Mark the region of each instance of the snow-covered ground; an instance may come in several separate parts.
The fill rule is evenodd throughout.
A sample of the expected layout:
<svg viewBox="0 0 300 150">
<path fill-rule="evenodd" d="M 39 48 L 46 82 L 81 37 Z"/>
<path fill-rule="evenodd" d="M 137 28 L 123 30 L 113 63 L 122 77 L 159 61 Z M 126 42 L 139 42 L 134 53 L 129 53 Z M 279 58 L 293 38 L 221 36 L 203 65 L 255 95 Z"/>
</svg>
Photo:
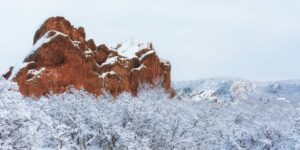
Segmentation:
<svg viewBox="0 0 300 150">
<path fill-rule="evenodd" d="M 219 78 L 184 82 L 177 82 L 173 84 L 178 95 L 170 100 L 161 88 L 151 89 L 146 86 L 142 87 L 138 97 L 133 97 L 125 93 L 115 99 L 107 94 L 100 97 L 95 97 L 83 91 L 73 90 L 64 94 L 42 97 L 39 101 L 29 98 L 24 98 L 17 91 L 16 85 L 0 78 L 0 149 L 226 149 L 300 149 L 300 81 L 260 82 L 255 82 L 239 79 Z"/>
</svg>

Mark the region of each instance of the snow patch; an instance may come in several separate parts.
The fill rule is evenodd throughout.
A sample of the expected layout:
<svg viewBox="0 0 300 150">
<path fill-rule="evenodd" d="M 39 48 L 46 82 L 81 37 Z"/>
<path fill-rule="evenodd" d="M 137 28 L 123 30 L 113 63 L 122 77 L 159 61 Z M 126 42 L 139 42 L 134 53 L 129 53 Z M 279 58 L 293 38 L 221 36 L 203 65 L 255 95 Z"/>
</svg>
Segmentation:
<svg viewBox="0 0 300 150">
<path fill-rule="evenodd" d="M 139 71 L 144 68 L 148 68 L 143 64 L 141 65 L 137 68 L 134 68 L 130 71 L 135 71 L 135 70 Z"/>
<path fill-rule="evenodd" d="M 72 41 L 73 45 L 79 49 L 80 49 L 79 44 L 82 42 L 78 41 Z"/>
<path fill-rule="evenodd" d="M 104 78 L 108 75 L 115 75 L 117 74 L 113 71 L 108 71 L 110 72 L 101 73 L 103 74 L 99 75 L 99 78 Z"/>
<path fill-rule="evenodd" d="M 116 63 L 118 60 L 118 56 L 116 56 L 108 58 L 105 62 L 102 63 L 100 67 L 107 65 L 111 65 Z"/>
<path fill-rule="evenodd" d="M 147 56 L 155 53 L 155 51 L 153 50 L 151 50 L 141 55 L 140 60 L 142 60 Z"/>
<path fill-rule="evenodd" d="M 30 74 L 35 75 L 30 79 L 26 81 L 31 81 L 37 78 L 40 78 L 44 70 L 45 72 L 46 68 L 42 67 L 44 68 L 40 68 L 39 70 L 35 70 L 35 69 L 28 70 L 27 74 Z"/>
<path fill-rule="evenodd" d="M 32 54 L 39 48 L 44 44 L 50 42 L 51 40 L 59 35 L 65 36 L 66 37 L 67 35 L 60 32 L 53 30 L 49 30 L 51 31 L 48 31 L 34 44 L 28 56 Z M 50 36 L 49 35 L 50 33 L 54 33 L 52 32 L 56 33 L 54 35 Z"/>
<path fill-rule="evenodd" d="M 119 54 L 128 58 L 138 57 L 136 55 L 136 52 L 140 51 L 140 50 L 145 48 L 149 48 L 149 44 L 145 44 L 142 42 L 137 41 L 135 38 L 131 38 L 125 42 L 123 42 L 119 43 L 119 48 L 118 46 L 117 50 Z"/>
<path fill-rule="evenodd" d="M 160 59 L 160 62 L 164 63 L 166 65 L 170 66 L 170 62 L 166 60 L 162 59 Z"/>
<path fill-rule="evenodd" d="M 33 46 L 27 56 L 31 55 L 32 54 L 43 45 L 50 42 L 51 40 L 60 35 L 65 36 L 63 37 L 67 37 L 69 36 L 61 32 L 59 32 L 55 30 L 49 30 L 51 31 L 47 31 Z M 69 39 L 72 44 L 77 48 L 80 49 L 79 47 L 80 41 L 73 41 L 70 39 Z M 49 34 L 52 33 L 54 32 L 54 34 L 50 36 Z"/>
<path fill-rule="evenodd" d="M 16 74 L 22 69 L 25 68 L 28 64 L 35 63 L 33 61 L 31 62 L 25 62 L 14 65 L 11 76 L 10 76 L 8 80 L 13 80 L 11 79 L 15 78 Z"/>
<path fill-rule="evenodd" d="M 90 50 L 89 48 L 84 51 L 85 58 L 93 57 L 93 53 L 91 49 Z"/>
<path fill-rule="evenodd" d="M 279 97 L 275 99 L 278 101 L 281 101 L 289 103 L 290 101 L 283 97 Z"/>
</svg>

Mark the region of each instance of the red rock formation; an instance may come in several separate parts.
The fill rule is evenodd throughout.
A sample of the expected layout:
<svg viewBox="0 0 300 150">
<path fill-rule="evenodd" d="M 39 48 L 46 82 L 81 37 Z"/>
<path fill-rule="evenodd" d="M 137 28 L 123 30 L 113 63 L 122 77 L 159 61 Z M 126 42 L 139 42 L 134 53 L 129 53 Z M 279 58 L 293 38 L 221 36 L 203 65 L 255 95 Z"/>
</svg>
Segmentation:
<svg viewBox="0 0 300 150">
<path fill-rule="evenodd" d="M 139 50 L 133 57 L 123 56 L 119 54 L 118 50 L 110 49 L 104 45 L 96 46 L 93 39 L 86 41 L 83 27 L 76 28 L 72 26 L 70 22 L 61 17 L 52 17 L 47 19 L 34 36 L 34 41 L 33 52 L 25 58 L 23 66 L 18 70 L 15 68 L 10 70 L 4 77 L 9 78 L 18 83 L 20 92 L 26 96 L 34 96 L 39 97 L 50 92 L 61 93 L 72 87 L 85 90 L 96 95 L 101 95 L 104 90 L 108 90 L 114 97 L 125 91 L 137 95 L 138 86 L 142 83 L 154 84 L 155 80 L 160 79 L 162 85 L 166 91 L 174 95 L 170 82 L 170 75 L 171 67 L 169 62 L 160 60 L 153 48 L 152 44 L 148 44 L 144 48 Z"/>
</svg>

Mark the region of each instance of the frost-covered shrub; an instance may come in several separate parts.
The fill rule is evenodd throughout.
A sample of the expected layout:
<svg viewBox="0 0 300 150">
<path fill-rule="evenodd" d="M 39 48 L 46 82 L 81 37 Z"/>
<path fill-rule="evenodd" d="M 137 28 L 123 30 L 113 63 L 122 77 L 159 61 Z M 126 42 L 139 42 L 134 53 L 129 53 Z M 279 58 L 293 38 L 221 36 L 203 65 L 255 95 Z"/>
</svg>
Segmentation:
<svg viewBox="0 0 300 150">
<path fill-rule="evenodd" d="M 143 86 L 140 91 L 138 97 L 132 97 L 129 93 L 124 93 L 114 99 L 110 95 L 106 94 L 100 97 L 96 97 L 81 90 L 73 90 L 62 94 L 43 97 L 38 101 L 30 98 L 25 98 L 17 92 L 17 86 L 10 82 L 0 79 L 0 149 L 40 149 L 44 148 L 55 149 L 173 149 L 299 149 L 300 121 L 299 110 L 295 104 L 278 101 L 273 101 L 263 97 L 259 99 L 254 98 L 242 100 L 238 103 L 217 103 L 205 101 L 179 101 L 177 98 L 171 99 L 159 88 L 153 89 L 147 86 Z"/>
<path fill-rule="evenodd" d="M 40 148 L 49 136 L 47 132 L 51 130 L 48 126 L 49 120 L 51 123 L 51 118 L 50 118 L 40 110 L 40 106 L 35 104 L 33 105 L 28 105 L 28 102 L 33 100 L 25 101 L 19 92 L 17 92 L 17 87 L 16 85 L 1 78 L 0 81 L 0 101 L 1 99 L 0 106 L 0 149 L 29 149 L 36 146 Z"/>
</svg>

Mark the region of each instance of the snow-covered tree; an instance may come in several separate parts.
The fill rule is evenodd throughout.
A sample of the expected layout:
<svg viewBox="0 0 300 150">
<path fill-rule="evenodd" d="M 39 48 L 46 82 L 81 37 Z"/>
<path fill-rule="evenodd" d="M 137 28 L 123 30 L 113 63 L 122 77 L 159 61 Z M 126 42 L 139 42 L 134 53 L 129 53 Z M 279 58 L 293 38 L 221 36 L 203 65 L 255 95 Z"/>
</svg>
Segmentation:
<svg viewBox="0 0 300 150">
<path fill-rule="evenodd" d="M 194 101 L 190 97 L 186 100 L 180 100 L 176 98 L 171 99 L 164 92 L 163 88 L 154 88 L 147 86 L 141 87 L 138 97 L 133 97 L 128 93 L 124 93 L 114 99 L 108 94 L 96 97 L 82 90 L 74 90 L 61 94 L 51 94 L 37 100 L 30 98 L 25 98 L 19 93 L 15 84 L 0 78 L 0 149 L 68 149 L 138 149 L 243 149 L 300 149 L 300 110 L 298 105 L 291 102 L 274 100 L 272 96 L 260 94 L 235 102 Z"/>
</svg>

